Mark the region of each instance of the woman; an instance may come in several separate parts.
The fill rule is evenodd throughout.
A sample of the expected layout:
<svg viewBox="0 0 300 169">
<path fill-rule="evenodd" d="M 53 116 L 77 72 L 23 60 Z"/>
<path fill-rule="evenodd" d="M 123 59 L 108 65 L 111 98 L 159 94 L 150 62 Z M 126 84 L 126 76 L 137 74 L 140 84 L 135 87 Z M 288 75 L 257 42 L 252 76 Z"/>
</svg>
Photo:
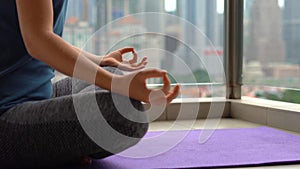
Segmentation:
<svg viewBox="0 0 300 169">
<path fill-rule="evenodd" d="M 103 57 L 98 56 L 82 51 L 66 42 L 61 37 L 63 30 L 67 5 L 67 0 L 2 0 L 0 4 L 0 48 L 0 154 L 0 167 L 49 167 L 72 163 L 88 157 L 103 158 L 121 151 L 137 143 L 114 140 L 107 140 L 117 147 L 113 152 L 109 152 L 92 141 L 83 130 L 77 118 L 73 104 L 72 92 L 78 100 L 85 104 L 86 98 L 96 96 L 97 102 L 103 116 L 112 128 L 126 136 L 140 138 L 147 132 L 148 123 L 134 122 L 123 117 L 117 110 L 113 102 L 110 91 L 117 94 L 118 98 L 126 100 L 126 96 L 131 98 L 132 105 L 139 110 L 144 110 L 139 101 L 149 102 L 149 93 L 165 93 L 156 96 L 158 100 L 165 100 L 168 104 L 178 95 L 179 85 L 170 91 L 170 82 L 165 71 L 157 69 L 143 70 L 147 62 L 146 58 L 137 64 L 137 57 L 133 48 L 124 48 L 113 52 Z M 160 91 L 147 89 L 145 79 L 154 77 L 163 78 L 164 86 Z M 50 80 L 54 77 L 53 68 L 75 79 L 67 78 L 52 85 Z M 134 54 L 133 60 L 123 62 L 122 55 L 129 52 Z M 112 67 L 135 72 L 123 76 L 118 69 Z M 124 85 L 128 83 L 130 79 L 129 93 Z M 97 91 L 93 93 L 95 87 L 89 84 L 96 84 Z M 128 105 L 128 115 L 133 110 Z M 118 84 L 112 88 L 112 82 Z M 74 74 L 75 64 L 77 73 Z M 140 115 L 142 119 L 147 117 Z M 106 139 L 105 134 L 101 138 Z"/>
</svg>

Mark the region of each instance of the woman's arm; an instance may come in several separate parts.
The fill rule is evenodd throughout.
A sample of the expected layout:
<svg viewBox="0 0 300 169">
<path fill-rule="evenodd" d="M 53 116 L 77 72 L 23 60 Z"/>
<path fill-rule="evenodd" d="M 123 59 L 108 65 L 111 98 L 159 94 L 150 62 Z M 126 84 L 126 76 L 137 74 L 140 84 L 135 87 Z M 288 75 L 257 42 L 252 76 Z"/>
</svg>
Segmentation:
<svg viewBox="0 0 300 169">
<path fill-rule="evenodd" d="M 170 83 L 166 72 L 161 70 L 144 70 L 122 76 L 114 75 L 106 71 L 85 56 L 79 54 L 82 53 L 53 32 L 53 13 L 52 0 L 16 0 L 19 20 L 20 28 L 27 50 L 32 57 L 44 62 L 59 71 L 69 76 L 75 77 L 97 85 L 103 88 L 112 91 L 112 81 L 118 85 L 114 85 L 113 92 L 129 96 L 140 101 L 149 102 L 149 97 L 150 93 L 158 93 L 151 99 L 159 100 L 163 99 L 169 102 L 177 96 L 179 92 L 179 86 L 177 86 L 172 90 L 170 90 Z M 151 90 L 146 87 L 146 79 L 155 77 L 158 78 L 163 78 L 164 84 L 163 88 L 160 90 Z M 159 94 L 161 90 L 165 94 L 163 95 Z M 129 94 L 126 88 L 126 84 L 129 89 Z"/>
<path fill-rule="evenodd" d="M 96 64 L 90 60 L 85 57 L 80 57 L 80 51 L 76 50 L 75 48 L 53 32 L 53 15 L 52 0 L 17 0 L 17 7 L 20 26 L 25 45 L 30 55 L 37 59 L 42 61 L 46 63 L 55 69 L 69 76 L 73 76 L 75 66 L 76 64 L 76 77 L 87 81 L 91 83 L 95 83 L 100 86 L 106 89 L 110 90 L 112 78 L 112 74 L 102 69 Z M 88 75 L 95 75 L 96 73 L 96 78 Z"/>
<path fill-rule="evenodd" d="M 92 61 L 96 64 L 102 66 L 108 66 L 117 67 L 122 70 L 127 71 L 134 71 L 139 70 L 145 68 L 145 66 L 147 63 L 147 57 L 144 57 L 139 64 L 138 62 L 137 64 L 137 55 L 132 47 L 128 47 L 116 50 L 104 56 L 98 56 L 80 49 L 76 47 L 74 47 L 75 49 L 76 50 L 81 53 L 81 55 L 86 57 Z M 132 53 L 133 57 L 131 60 L 124 60 L 122 55 L 128 53 Z"/>
<path fill-rule="evenodd" d="M 101 65 L 100 63 L 104 56 L 98 56 L 94 54 L 87 52 L 79 48 L 74 46 L 74 48 L 75 50 L 83 55 L 96 64 L 101 66 Z"/>
</svg>

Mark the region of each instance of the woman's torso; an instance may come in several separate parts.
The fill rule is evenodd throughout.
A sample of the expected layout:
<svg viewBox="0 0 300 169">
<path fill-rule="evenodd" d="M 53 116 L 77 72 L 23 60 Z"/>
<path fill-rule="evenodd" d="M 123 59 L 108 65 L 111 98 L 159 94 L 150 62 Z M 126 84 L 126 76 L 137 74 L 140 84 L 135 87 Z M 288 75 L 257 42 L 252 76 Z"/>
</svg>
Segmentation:
<svg viewBox="0 0 300 169">
<path fill-rule="evenodd" d="M 29 55 L 25 47 L 20 31 L 18 20 L 15 0 L 2 0 L 0 3 L 0 54 L 0 114 L 5 112 L 8 109 L 18 104 L 28 101 L 42 100 L 50 98 L 52 94 L 52 87 L 51 80 L 54 76 L 53 69 L 44 63 L 35 59 Z M 57 35 L 62 36 L 65 19 L 67 3 L 68 0 L 53 0 L 54 20 L 54 31 Z"/>
</svg>

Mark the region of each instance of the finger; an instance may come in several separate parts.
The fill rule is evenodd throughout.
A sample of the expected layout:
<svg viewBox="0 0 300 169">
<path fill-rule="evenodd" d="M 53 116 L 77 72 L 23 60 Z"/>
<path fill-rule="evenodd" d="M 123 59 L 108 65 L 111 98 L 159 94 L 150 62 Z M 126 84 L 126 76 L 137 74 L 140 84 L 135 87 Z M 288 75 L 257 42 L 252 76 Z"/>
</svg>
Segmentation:
<svg viewBox="0 0 300 169">
<path fill-rule="evenodd" d="M 151 105 L 153 105 L 166 106 L 167 104 L 166 96 L 165 93 L 164 93 L 160 90 L 151 90 L 151 92 L 149 96 L 149 98 Z"/>
<path fill-rule="evenodd" d="M 140 70 L 145 68 L 145 66 L 143 65 L 136 67 L 128 67 L 127 71 L 135 71 Z"/>
<path fill-rule="evenodd" d="M 145 68 L 145 65 L 139 65 L 141 66 L 132 67 L 132 71 L 140 70 Z"/>
<path fill-rule="evenodd" d="M 170 83 L 171 85 L 170 79 L 168 77 L 167 72 L 163 77 L 163 86 L 162 90 L 165 94 L 169 93 L 170 87 Z"/>
<path fill-rule="evenodd" d="M 118 50 L 121 54 L 129 53 L 130 52 L 134 53 L 134 48 L 130 47 L 125 47 L 127 48 L 122 48 Z"/>
<path fill-rule="evenodd" d="M 154 69 L 149 69 L 144 71 L 143 70 L 143 74 L 146 79 L 149 78 L 157 78 L 165 76 L 163 75 L 166 74 L 166 71 L 162 70 Z"/>
<path fill-rule="evenodd" d="M 136 63 L 138 58 L 138 57 L 137 53 L 133 53 L 133 59 L 129 60 L 129 63 L 132 64 Z"/>
<path fill-rule="evenodd" d="M 144 56 L 141 62 L 147 62 L 148 58 L 148 57 L 145 56 L 145 58 Z"/>
<path fill-rule="evenodd" d="M 145 56 L 143 57 L 141 62 L 144 62 L 148 60 L 148 58 L 149 57 Z"/>
<path fill-rule="evenodd" d="M 167 102 L 168 104 L 174 99 L 177 97 L 180 91 L 180 86 L 178 85 L 176 85 L 172 91 L 167 95 Z"/>
<path fill-rule="evenodd" d="M 131 67 L 127 65 L 129 64 L 120 64 L 118 68 L 121 70 L 131 72 L 129 71 L 133 71 L 135 70 Z"/>
<path fill-rule="evenodd" d="M 147 65 L 145 64 L 149 63 L 147 61 L 147 57 L 144 57 L 140 63 L 135 66 Z"/>
<path fill-rule="evenodd" d="M 120 64 L 118 68 L 124 71 L 128 71 L 128 72 L 144 69 L 145 67 L 145 65 L 136 66 L 134 67 L 127 64 Z"/>
<path fill-rule="evenodd" d="M 106 56 L 111 57 L 115 59 L 120 62 L 124 61 L 123 60 L 122 55 L 120 51 L 121 50 L 117 50 L 113 52 L 108 54 L 108 55 Z"/>
<path fill-rule="evenodd" d="M 125 60 L 123 60 L 122 63 L 125 64 L 130 64 L 129 61 Z"/>
</svg>

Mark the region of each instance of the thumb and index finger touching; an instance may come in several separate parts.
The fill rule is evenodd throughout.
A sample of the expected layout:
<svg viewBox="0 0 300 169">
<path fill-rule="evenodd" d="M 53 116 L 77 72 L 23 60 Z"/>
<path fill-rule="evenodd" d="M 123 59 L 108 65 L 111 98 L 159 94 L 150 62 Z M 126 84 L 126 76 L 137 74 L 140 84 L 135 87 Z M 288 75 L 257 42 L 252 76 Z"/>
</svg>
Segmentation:
<svg viewBox="0 0 300 169">
<path fill-rule="evenodd" d="M 132 52 L 131 53 L 133 54 L 133 58 L 128 62 L 131 64 L 136 63 L 138 59 L 138 57 L 137 53 L 136 53 L 134 48 L 132 47 L 124 47 L 126 48 L 122 48 L 118 50 L 121 54 L 122 55 L 128 53 Z"/>
<path fill-rule="evenodd" d="M 130 52 L 135 53 L 135 51 L 133 47 L 124 47 L 126 48 L 122 48 L 118 50 L 121 54 L 125 54 Z"/>
<path fill-rule="evenodd" d="M 169 103 L 174 99 L 176 98 L 179 93 L 180 89 L 180 87 L 181 86 L 177 85 L 172 89 L 174 90 L 170 90 L 171 88 L 171 82 L 168 76 L 167 71 L 163 70 L 153 69 L 149 70 L 146 70 L 145 75 L 145 80 L 149 78 L 162 78 L 163 80 L 163 86 L 161 90 L 165 93 L 168 104 Z"/>
</svg>

